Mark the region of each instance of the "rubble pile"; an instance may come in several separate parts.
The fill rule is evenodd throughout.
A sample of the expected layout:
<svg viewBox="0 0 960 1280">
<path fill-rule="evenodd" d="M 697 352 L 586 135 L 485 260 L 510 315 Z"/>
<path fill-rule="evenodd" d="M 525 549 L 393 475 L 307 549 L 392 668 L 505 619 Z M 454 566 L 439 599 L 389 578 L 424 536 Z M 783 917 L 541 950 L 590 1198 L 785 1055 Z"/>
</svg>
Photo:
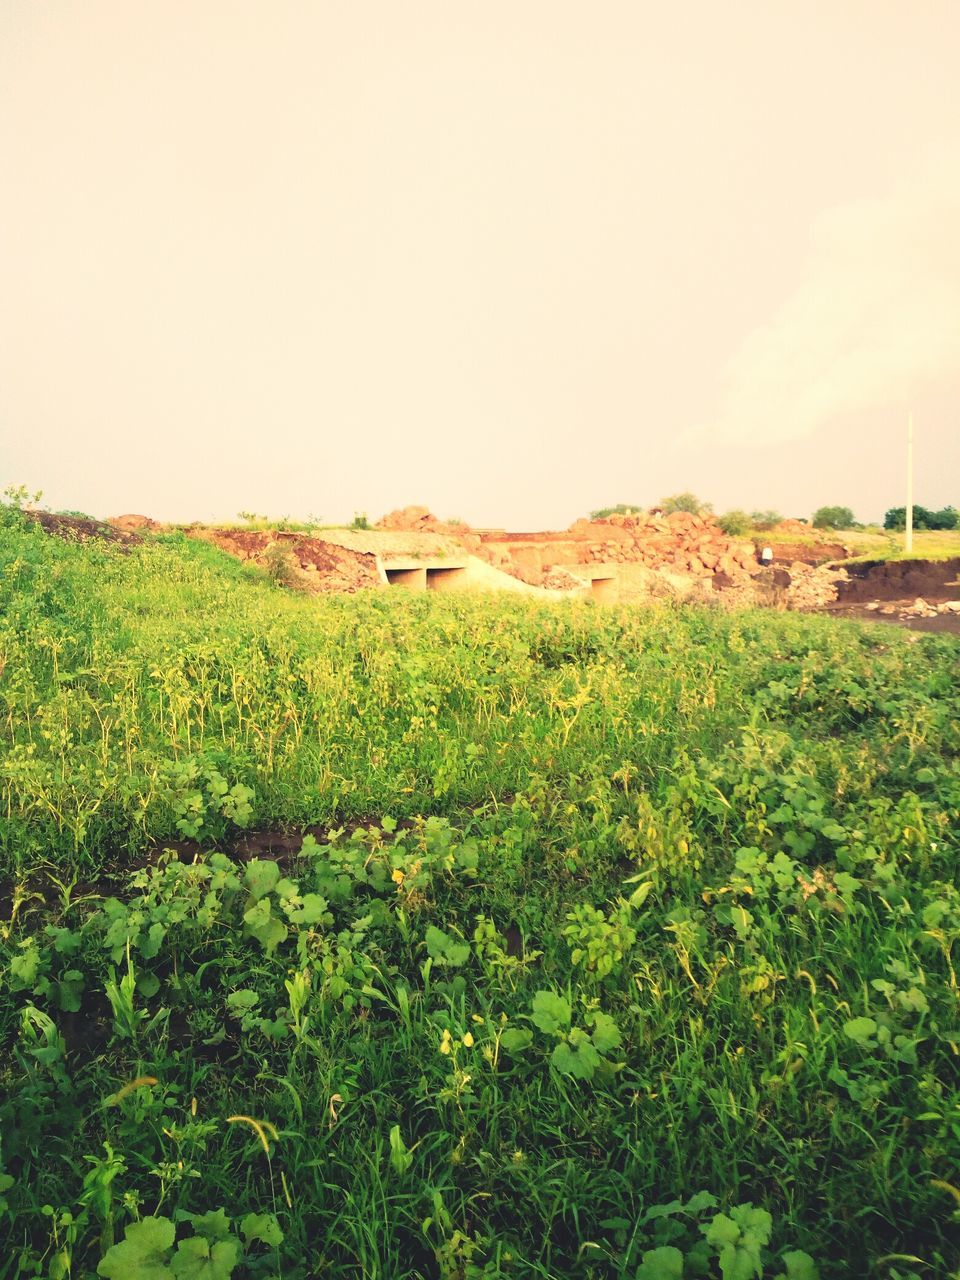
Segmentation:
<svg viewBox="0 0 960 1280">
<path fill-rule="evenodd" d="M 165 530 L 169 527 L 161 524 L 147 516 L 138 514 L 124 514 L 109 519 L 107 523 L 113 528 L 124 533 L 136 533 L 145 531 L 156 532 Z"/>
<path fill-rule="evenodd" d="M 838 597 L 838 584 L 847 580 L 846 571 L 840 568 L 816 567 L 802 561 L 794 561 L 785 569 L 790 579 L 789 583 L 785 588 L 785 595 L 788 608 L 799 610 L 817 610 L 834 603 Z"/>
<path fill-rule="evenodd" d="M 431 513 L 427 507 L 412 505 L 392 511 L 381 518 L 374 526 L 376 530 L 387 532 L 403 532 L 428 533 L 455 536 L 462 540 L 479 542 L 466 524 L 459 522 L 444 522 Z"/>
<path fill-rule="evenodd" d="M 539 534 L 481 533 L 479 554 L 488 561 L 511 572 L 522 571 L 528 581 L 561 566 L 574 570 L 575 566 L 602 563 L 639 565 L 654 570 L 665 570 L 699 579 L 711 579 L 718 574 L 724 575 L 727 585 L 745 581 L 758 571 L 758 557 L 752 540 L 728 537 L 712 519 L 677 511 L 668 515 L 639 513 L 635 515 L 615 514 L 597 521 L 578 520 L 564 533 Z"/>
<path fill-rule="evenodd" d="M 862 605 L 866 611 L 875 612 L 885 615 L 897 615 L 904 620 L 912 618 L 931 618 L 946 614 L 960 615 L 960 600 L 946 600 L 934 603 L 919 597 L 912 602 L 890 602 L 872 601 Z"/>
</svg>

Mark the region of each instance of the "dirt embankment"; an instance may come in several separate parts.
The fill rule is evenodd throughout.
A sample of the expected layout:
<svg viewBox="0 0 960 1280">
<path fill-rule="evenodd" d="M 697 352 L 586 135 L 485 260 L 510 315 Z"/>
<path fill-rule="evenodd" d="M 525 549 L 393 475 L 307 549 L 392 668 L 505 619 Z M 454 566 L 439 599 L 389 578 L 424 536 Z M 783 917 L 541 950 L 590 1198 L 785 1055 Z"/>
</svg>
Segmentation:
<svg viewBox="0 0 960 1280">
<path fill-rule="evenodd" d="M 258 564 L 286 585 L 312 592 L 332 592 L 349 593 L 382 586 L 374 554 L 356 551 L 297 532 L 199 527 L 185 529 L 188 535 L 211 543 L 242 560 Z"/>
<path fill-rule="evenodd" d="M 873 601 L 894 601 L 921 598 L 928 600 L 948 600 L 960 597 L 960 557 L 947 560 L 935 561 L 917 559 L 896 561 L 865 561 L 846 565 L 847 580 L 838 591 L 838 604 L 852 604 Z"/>
<path fill-rule="evenodd" d="M 772 553 L 774 564 L 804 563 L 814 566 L 845 559 L 849 554 L 849 549 L 842 543 L 817 543 L 813 544 L 768 542 L 758 539 L 756 544 L 758 548 L 769 547 Z"/>
<path fill-rule="evenodd" d="M 26 511 L 25 515 L 36 522 L 49 534 L 70 541 L 103 541 L 122 544 L 134 544 L 141 540 L 136 533 L 115 526 L 113 522 L 96 520 L 90 517 L 65 515 L 39 511 Z"/>
<path fill-rule="evenodd" d="M 960 635 L 960 557 L 947 560 L 863 561 L 846 566 L 846 581 L 840 585 L 837 601 L 827 610 L 832 614 L 860 621 L 874 621 L 903 626 L 913 630 Z"/>
</svg>

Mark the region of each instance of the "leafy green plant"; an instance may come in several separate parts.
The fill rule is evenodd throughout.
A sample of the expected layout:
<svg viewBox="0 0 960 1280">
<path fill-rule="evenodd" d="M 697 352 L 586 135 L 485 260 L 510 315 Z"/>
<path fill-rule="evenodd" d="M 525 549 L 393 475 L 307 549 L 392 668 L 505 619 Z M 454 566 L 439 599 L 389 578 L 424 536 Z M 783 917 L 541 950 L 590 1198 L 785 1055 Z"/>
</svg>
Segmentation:
<svg viewBox="0 0 960 1280">
<path fill-rule="evenodd" d="M 625 957 L 636 940 L 637 933 L 631 922 L 631 911 L 628 904 L 623 903 L 608 914 L 584 903 L 566 914 L 567 924 L 562 931 L 571 949 L 570 959 L 574 969 L 580 967 L 587 976 L 601 980 L 619 971 Z"/>
<path fill-rule="evenodd" d="M 254 797 L 253 789 L 241 783 L 231 784 L 215 766 L 201 759 L 191 758 L 167 763 L 164 773 L 167 799 L 176 817 L 176 828 L 183 835 L 190 838 L 204 837 L 214 839 L 221 838 L 231 827 L 246 828 L 254 815 L 251 803 Z"/>
<path fill-rule="evenodd" d="M 116 971 L 112 969 L 105 991 L 113 1012 L 115 1033 L 120 1037 L 136 1040 L 142 1024 L 149 1017 L 146 1010 L 136 1008 L 135 996 L 136 988 L 136 978 L 134 966 L 128 942 L 126 972 L 118 979 Z"/>
<path fill-rule="evenodd" d="M 123 1241 L 111 1247 L 98 1264 L 97 1274 L 109 1280 L 228 1280 L 249 1250 L 259 1244 L 272 1248 L 282 1243 L 283 1234 L 273 1216 L 253 1213 L 247 1215 L 238 1223 L 242 1240 L 233 1232 L 229 1218 L 220 1210 L 197 1215 L 185 1214 L 182 1218 L 192 1226 L 195 1234 L 178 1237 L 177 1224 L 169 1218 L 149 1216 L 130 1224 L 126 1229 Z"/>
<path fill-rule="evenodd" d="M 552 991 L 538 991 L 533 998 L 530 1019 L 537 1029 L 556 1041 L 550 1056 L 550 1063 L 558 1073 L 589 1082 L 601 1067 L 611 1072 L 615 1067 L 608 1055 L 623 1044 L 620 1032 L 613 1017 L 598 1010 L 588 1010 L 584 1015 L 583 1026 L 574 1025 L 570 1001 Z M 512 1053 L 522 1052 L 533 1040 L 531 1033 L 519 1030 L 503 1032 L 502 1043 Z"/>
<path fill-rule="evenodd" d="M 436 965 L 459 968 L 469 959 L 471 952 L 469 943 L 457 941 L 447 933 L 432 925 L 427 930 L 425 941 L 427 953 Z"/>
</svg>

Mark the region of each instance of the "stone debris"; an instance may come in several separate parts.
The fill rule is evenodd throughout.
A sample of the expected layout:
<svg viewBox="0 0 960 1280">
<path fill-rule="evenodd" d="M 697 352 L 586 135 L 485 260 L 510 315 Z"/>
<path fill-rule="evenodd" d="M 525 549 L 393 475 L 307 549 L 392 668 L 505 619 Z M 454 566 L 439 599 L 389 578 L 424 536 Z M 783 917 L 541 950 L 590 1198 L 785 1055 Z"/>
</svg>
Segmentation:
<svg viewBox="0 0 960 1280">
<path fill-rule="evenodd" d="M 158 531 L 168 527 L 163 525 L 144 515 L 136 514 L 125 514 L 108 519 L 107 523 L 113 528 L 126 533 L 133 533 L 145 531 Z"/>
<path fill-rule="evenodd" d="M 459 536 L 470 535 L 471 531 L 466 524 L 459 522 L 445 522 L 440 520 L 424 506 L 411 505 L 391 512 L 384 516 L 375 524 L 374 529 L 382 531 L 432 533 Z"/>
<path fill-rule="evenodd" d="M 772 532 L 789 533 L 799 533 L 803 534 L 811 532 L 811 526 L 804 521 L 796 519 L 785 519 L 780 521 L 772 527 Z"/>
<path fill-rule="evenodd" d="M 554 533 L 512 533 L 501 531 L 476 531 L 480 546 L 474 553 L 532 585 L 545 585 L 547 577 L 559 567 L 577 575 L 581 570 L 587 576 L 599 566 L 608 566 L 618 580 L 620 599 L 668 593 L 688 600 L 713 591 L 722 592 L 725 604 L 775 603 L 785 608 L 814 608 L 837 598 L 833 583 L 842 577 L 842 571 L 817 568 L 826 559 L 842 558 L 847 549 L 839 544 L 779 544 L 773 549 L 780 580 L 763 578 L 757 547 L 751 539 L 727 536 L 712 517 L 683 513 L 637 512 L 613 514 L 601 520 L 576 520 L 567 531 Z"/>
<path fill-rule="evenodd" d="M 918 597 L 910 604 L 900 609 L 901 617 L 933 617 L 937 616 L 938 610 L 936 606 L 930 604 L 922 598 Z"/>
<path fill-rule="evenodd" d="M 846 580 L 846 572 L 843 568 L 824 566 L 817 567 L 801 561 L 794 561 L 789 567 L 790 583 L 786 589 L 787 607 L 791 609 L 821 609 L 835 602 L 838 596 L 838 584 Z"/>
<path fill-rule="evenodd" d="M 589 581 L 575 576 L 570 572 L 564 569 L 555 568 L 540 574 L 540 580 L 536 585 L 552 590 L 575 590 L 583 588 Z"/>
</svg>

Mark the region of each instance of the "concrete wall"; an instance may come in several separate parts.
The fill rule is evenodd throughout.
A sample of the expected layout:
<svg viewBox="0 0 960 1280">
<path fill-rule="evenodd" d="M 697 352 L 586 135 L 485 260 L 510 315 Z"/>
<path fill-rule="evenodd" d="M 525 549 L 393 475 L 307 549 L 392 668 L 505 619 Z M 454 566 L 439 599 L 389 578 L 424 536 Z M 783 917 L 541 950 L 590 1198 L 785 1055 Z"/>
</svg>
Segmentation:
<svg viewBox="0 0 960 1280">
<path fill-rule="evenodd" d="M 426 574 L 426 586 L 428 590 L 443 591 L 454 591 L 463 590 L 467 585 L 467 570 L 465 566 L 455 566 L 451 567 L 429 567 L 425 570 Z"/>
</svg>

